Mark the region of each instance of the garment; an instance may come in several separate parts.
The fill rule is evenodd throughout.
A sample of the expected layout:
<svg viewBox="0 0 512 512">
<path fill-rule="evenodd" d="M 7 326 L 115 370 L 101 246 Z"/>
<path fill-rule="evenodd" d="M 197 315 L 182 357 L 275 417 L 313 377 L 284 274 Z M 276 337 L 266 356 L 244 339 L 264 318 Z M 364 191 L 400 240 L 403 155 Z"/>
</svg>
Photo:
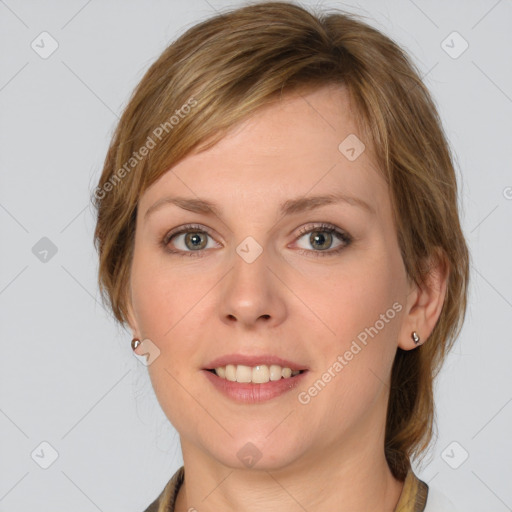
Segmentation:
<svg viewBox="0 0 512 512">
<path fill-rule="evenodd" d="M 427 505 L 424 512 L 457 512 L 457 510 L 454 506 L 452 502 L 444 495 L 440 491 L 433 487 L 429 487 L 429 491 L 428 496 Z"/>
<path fill-rule="evenodd" d="M 430 492 L 428 485 L 422 481 L 418 479 L 411 469 L 407 474 L 399 500 L 394 512 L 456 512 L 451 503 L 438 491 Z M 176 499 L 179 489 L 183 482 L 184 478 L 184 468 L 182 465 L 175 473 L 166 485 L 160 494 L 149 506 L 144 512 L 174 512 Z"/>
</svg>

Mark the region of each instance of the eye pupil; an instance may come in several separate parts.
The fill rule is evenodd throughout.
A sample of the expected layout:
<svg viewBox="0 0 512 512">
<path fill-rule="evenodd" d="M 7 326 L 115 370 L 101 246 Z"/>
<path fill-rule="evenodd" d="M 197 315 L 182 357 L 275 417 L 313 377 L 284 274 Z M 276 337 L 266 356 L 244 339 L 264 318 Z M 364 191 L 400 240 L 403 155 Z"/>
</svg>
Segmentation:
<svg viewBox="0 0 512 512">
<path fill-rule="evenodd" d="M 322 248 L 320 249 L 329 248 L 332 237 L 332 234 L 328 233 L 327 234 L 327 238 L 324 234 L 321 233 L 325 233 L 327 232 L 317 231 L 316 231 L 311 233 L 310 240 L 311 244 L 315 247 L 315 242 L 320 242 L 320 245 L 317 245 L 317 248 Z M 326 242 L 327 239 L 327 244 Z"/>
<path fill-rule="evenodd" d="M 187 233 L 185 239 L 185 244 L 186 244 L 188 248 L 197 249 L 202 249 L 206 245 L 204 241 L 204 236 L 202 241 L 201 239 L 201 234 L 196 232 L 196 233 L 191 232 L 193 233 Z M 188 242 L 192 242 L 192 247 L 188 246 Z"/>
</svg>

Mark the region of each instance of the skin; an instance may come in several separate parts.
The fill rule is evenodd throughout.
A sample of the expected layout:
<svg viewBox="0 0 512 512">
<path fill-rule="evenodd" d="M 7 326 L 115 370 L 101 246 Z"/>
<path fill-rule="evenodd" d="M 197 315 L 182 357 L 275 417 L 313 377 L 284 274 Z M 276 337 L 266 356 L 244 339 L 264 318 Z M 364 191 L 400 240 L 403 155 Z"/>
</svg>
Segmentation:
<svg viewBox="0 0 512 512">
<path fill-rule="evenodd" d="M 365 152 L 351 162 L 337 148 L 348 135 L 358 133 L 346 91 L 342 87 L 326 86 L 307 93 L 288 95 L 240 124 L 210 150 L 188 155 L 143 193 L 139 203 L 130 288 L 129 322 L 135 337 L 151 340 L 161 353 L 147 368 L 160 405 L 180 435 L 186 478 L 178 497 L 177 512 L 193 507 L 199 511 L 337 510 L 341 512 L 374 510 L 393 511 L 404 484 L 393 478 L 384 456 L 385 420 L 391 369 L 397 346 L 407 351 L 416 348 L 410 334 L 415 330 L 425 342 L 439 317 L 446 290 L 446 272 L 434 271 L 428 286 L 420 288 L 409 282 L 399 250 L 387 186 L 375 166 L 367 140 Z M 201 371 L 212 358 L 231 353 L 274 354 L 306 365 L 309 372 L 300 388 L 260 404 L 238 404 L 218 393 Z M 402 308 L 307 405 L 300 403 L 296 395 L 312 386 L 366 328 L 374 325 L 397 302 Z M 351 204 L 337 203 L 281 217 L 278 206 L 287 199 L 336 192 L 361 198 L 374 208 L 373 214 Z M 188 253 L 182 256 L 166 252 L 160 241 L 173 229 L 192 222 L 212 231 L 202 235 L 208 244 L 199 258 L 192 242 L 185 245 L 185 234 L 173 238 L 168 247 Z M 152 204 L 169 195 L 206 198 L 221 208 L 221 216 L 193 213 L 170 203 L 145 216 Z M 348 233 L 354 240 L 347 246 L 334 235 L 318 248 L 307 234 L 299 235 L 299 228 L 311 225 L 312 230 L 326 222 Z M 264 251 L 250 264 L 235 249 L 248 235 L 254 238 Z M 258 448 L 262 458 L 250 469 L 236 455 L 250 441 Z"/>
</svg>

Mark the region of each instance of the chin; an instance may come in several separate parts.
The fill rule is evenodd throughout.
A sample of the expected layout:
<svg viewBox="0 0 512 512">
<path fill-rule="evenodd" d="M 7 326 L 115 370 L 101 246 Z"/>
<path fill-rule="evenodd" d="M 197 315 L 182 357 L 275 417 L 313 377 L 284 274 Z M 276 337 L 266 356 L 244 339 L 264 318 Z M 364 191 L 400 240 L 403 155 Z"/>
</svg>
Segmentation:
<svg viewBox="0 0 512 512">
<path fill-rule="evenodd" d="M 294 442 L 294 437 L 291 437 L 288 432 L 285 440 L 282 436 L 277 436 L 272 440 L 266 435 L 247 435 L 245 436 L 237 435 L 236 439 L 232 439 L 228 442 L 222 443 L 215 443 L 215 446 L 205 447 L 214 459 L 226 466 L 233 469 L 241 469 L 259 471 L 279 471 L 293 464 L 303 451 L 303 446 L 298 446 L 298 440 Z"/>
</svg>

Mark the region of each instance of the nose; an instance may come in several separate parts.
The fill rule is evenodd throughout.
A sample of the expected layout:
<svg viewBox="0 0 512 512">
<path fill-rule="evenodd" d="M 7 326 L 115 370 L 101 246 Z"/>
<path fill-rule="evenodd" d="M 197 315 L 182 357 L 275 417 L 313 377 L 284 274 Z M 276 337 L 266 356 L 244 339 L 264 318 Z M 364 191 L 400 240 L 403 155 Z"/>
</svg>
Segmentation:
<svg viewBox="0 0 512 512">
<path fill-rule="evenodd" d="M 284 321 L 287 311 L 285 299 L 286 288 L 278 277 L 279 273 L 278 265 L 275 260 L 271 261 L 268 251 L 264 250 L 255 260 L 247 259 L 235 252 L 233 259 L 233 267 L 229 273 L 223 281 L 220 304 L 220 313 L 222 321 L 232 326 L 236 324 L 247 329 L 256 329 L 259 325 L 268 327 L 276 327 Z"/>
</svg>

